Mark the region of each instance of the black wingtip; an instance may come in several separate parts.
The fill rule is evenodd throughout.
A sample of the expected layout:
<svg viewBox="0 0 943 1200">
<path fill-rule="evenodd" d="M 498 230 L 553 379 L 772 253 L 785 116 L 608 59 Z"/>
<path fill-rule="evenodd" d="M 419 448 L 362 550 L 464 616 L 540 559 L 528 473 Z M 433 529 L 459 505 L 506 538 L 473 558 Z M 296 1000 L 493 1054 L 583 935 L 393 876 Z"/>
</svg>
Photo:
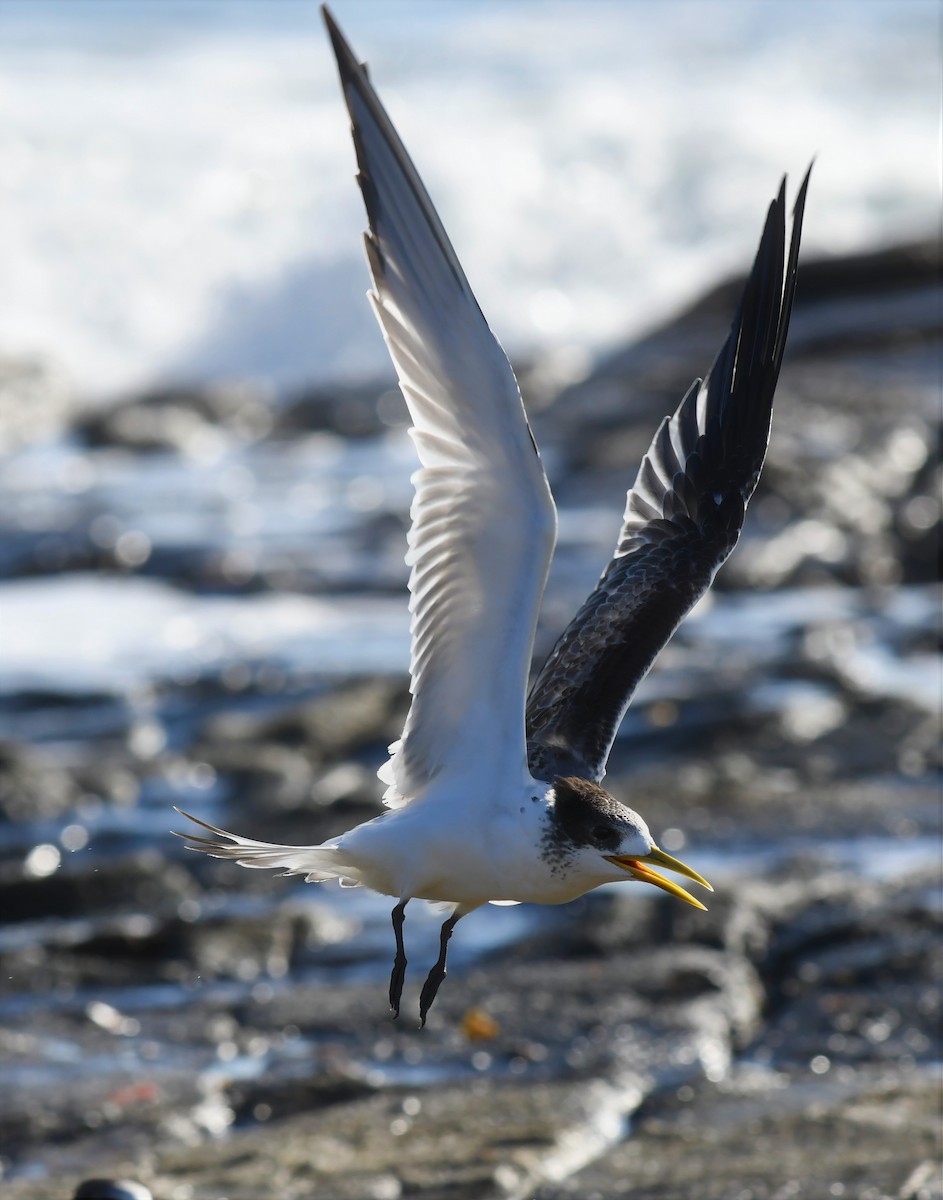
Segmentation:
<svg viewBox="0 0 943 1200">
<path fill-rule="evenodd" d="M 813 168 L 817 157 L 813 156 L 801 181 L 792 209 L 793 223 L 793 229 L 801 232 L 801 226 L 804 213 L 807 192 Z"/>
<path fill-rule="evenodd" d="M 808 187 L 815 160 L 814 155 L 802 180 L 793 207 L 788 258 L 785 268 L 781 321 L 777 336 L 775 351 L 775 368 L 777 376 L 784 354 L 796 291 L 798 275 L 798 261 L 805 207 Z"/>
<path fill-rule="evenodd" d="M 792 210 L 793 223 L 792 236 L 798 243 L 798 236 L 801 235 L 801 230 L 805 207 L 807 193 L 812 171 L 817 158 L 813 156 L 802 179 Z"/>
<path fill-rule="evenodd" d="M 329 35 L 341 78 L 342 86 L 359 79 L 361 75 L 366 75 L 366 66 L 360 63 L 326 4 L 321 4 L 321 10 L 322 16 Z"/>
<path fill-rule="evenodd" d="M 396 214 L 384 214 L 380 191 L 374 179 L 376 164 L 368 139 L 382 140 L 398 165 L 404 185 L 411 189 L 421 213 L 440 249 L 456 282 L 468 300 L 477 305 L 458 259 L 414 165 L 370 81 L 366 66 L 359 61 L 327 6 L 322 4 L 321 10 L 336 59 L 343 95 L 349 114 L 359 173 L 358 180 L 367 212 L 371 233 L 377 243 L 381 264 L 385 256 L 384 215 L 388 215 L 387 232 L 396 223 Z"/>
<path fill-rule="evenodd" d="M 320 9 L 325 25 L 332 40 L 342 45 L 347 45 L 337 23 L 327 4 L 321 3 Z"/>
</svg>

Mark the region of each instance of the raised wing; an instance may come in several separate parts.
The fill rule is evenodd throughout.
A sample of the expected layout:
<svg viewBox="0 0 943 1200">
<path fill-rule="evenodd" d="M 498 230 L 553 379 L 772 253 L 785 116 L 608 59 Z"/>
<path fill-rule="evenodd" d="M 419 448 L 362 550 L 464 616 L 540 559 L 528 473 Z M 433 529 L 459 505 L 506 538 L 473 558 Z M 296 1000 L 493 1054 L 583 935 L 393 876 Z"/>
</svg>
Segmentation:
<svg viewBox="0 0 943 1200">
<path fill-rule="evenodd" d="M 611 746 L 635 689 L 692 605 L 703 595 L 738 540 L 747 503 L 754 490 L 767 450 L 773 397 L 781 365 L 794 298 L 802 221 L 809 175 L 807 171 L 795 203 L 787 262 L 785 258 L 786 219 L 785 180 L 769 210 L 760 245 L 730 333 L 704 381 L 696 380 L 672 417 L 661 424 L 629 494 L 616 552 L 595 589 L 563 633 L 535 681 L 526 706 L 530 772 L 541 780 L 574 773 L 595 781 L 603 778 Z"/>
<path fill-rule="evenodd" d="M 413 477 L 415 487 L 408 555 L 412 614 L 411 705 L 403 733 L 380 776 L 389 784 L 385 803 L 394 807 L 422 795 L 437 775 L 464 776 L 485 782 L 487 774 L 523 779 L 525 772 L 524 705 L 536 619 L 555 540 L 557 514 L 510 365 L 483 317 L 451 245 L 419 177 L 371 85 L 328 12 L 324 11 L 351 120 L 369 229 L 364 238 L 375 290 L 370 297 L 392 358 L 409 411 L 421 468 Z"/>
</svg>

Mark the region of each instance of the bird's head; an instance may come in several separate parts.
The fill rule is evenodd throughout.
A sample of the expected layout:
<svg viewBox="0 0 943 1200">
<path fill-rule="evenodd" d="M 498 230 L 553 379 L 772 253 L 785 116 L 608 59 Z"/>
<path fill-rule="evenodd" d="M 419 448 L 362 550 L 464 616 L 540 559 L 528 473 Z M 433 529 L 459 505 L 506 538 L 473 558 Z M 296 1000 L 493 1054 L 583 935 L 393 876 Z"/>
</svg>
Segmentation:
<svg viewBox="0 0 943 1200">
<path fill-rule="evenodd" d="M 596 783 L 577 777 L 558 778 L 554 779 L 552 804 L 549 811 L 548 855 L 559 859 L 568 869 L 598 876 L 598 882 L 617 881 L 626 877 L 651 884 L 702 910 L 706 907 L 683 887 L 658 873 L 657 866 L 690 879 L 711 891 L 711 885 L 694 870 L 657 847 L 644 820 L 635 812 L 617 800 Z"/>
</svg>

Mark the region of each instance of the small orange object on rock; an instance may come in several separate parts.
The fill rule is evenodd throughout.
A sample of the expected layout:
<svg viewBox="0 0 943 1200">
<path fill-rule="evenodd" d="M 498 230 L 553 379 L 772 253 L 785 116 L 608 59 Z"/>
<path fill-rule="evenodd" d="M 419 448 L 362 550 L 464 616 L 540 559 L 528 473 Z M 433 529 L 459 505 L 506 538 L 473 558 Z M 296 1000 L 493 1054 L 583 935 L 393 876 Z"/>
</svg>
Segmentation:
<svg viewBox="0 0 943 1200">
<path fill-rule="evenodd" d="M 488 1040 L 497 1036 L 500 1031 L 500 1025 L 493 1018 L 480 1008 L 471 1008 L 465 1014 L 462 1021 L 462 1030 L 465 1036 L 471 1040 Z"/>
</svg>

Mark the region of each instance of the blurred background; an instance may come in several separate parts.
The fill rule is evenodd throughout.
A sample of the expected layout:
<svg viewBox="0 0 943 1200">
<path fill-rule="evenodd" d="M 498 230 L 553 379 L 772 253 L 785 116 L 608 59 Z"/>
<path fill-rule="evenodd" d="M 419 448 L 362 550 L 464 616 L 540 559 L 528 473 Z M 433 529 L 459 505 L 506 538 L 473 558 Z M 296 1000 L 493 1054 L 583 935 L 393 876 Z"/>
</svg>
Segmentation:
<svg viewBox="0 0 943 1200">
<path fill-rule="evenodd" d="M 817 155 L 817 199 L 805 238 L 809 252 L 844 253 L 931 232 L 937 224 L 937 5 L 931 0 L 789 3 L 499 3 L 351 0 L 336 14 L 376 74 L 492 321 L 512 356 L 569 349 L 585 358 L 667 317 L 723 273 L 744 268 L 763 204 L 785 170 L 796 176 Z M 386 355 L 367 306 L 352 148 L 316 4 L 241 0 L 5 2 L 0 6 L 2 151 L 0 336 L 6 353 L 49 356 L 86 400 L 157 382 L 252 376 L 281 385 L 329 381 L 387 371 Z"/>
<path fill-rule="evenodd" d="M 486 909 L 460 926 L 450 978 L 424 1037 L 385 1023 L 384 985 L 392 946 L 386 900 L 270 878 L 186 855 L 168 835 L 175 804 L 244 834 L 309 844 L 378 811 L 376 771 L 405 714 L 408 635 L 403 558 L 414 457 L 387 355 L 367 304 L 362 213 L 346 116 L 316 4 L 278 0 L 0 0 L 0 1041 L 2 1164 L 14 1196 L 66 1195 L 72 1180 L 123 1164 L 171 1196 L 253 1196 L 294 1153 L 288 1132 L 316 1108 L 324 1149 L 305 1128 L 296 1172 L 328 1196 L 393 1196 L 471 1180 L 469 1195 L 530 1195 L 556 1177 L 586 1196 L 588 1162 L 617 1179 L 638 1146 L 656 1167 L 660 1156 L 622 1125 L 644 1100 L 663 1123 L 746 1087 L 781 1122 L 782 1080 L 801 1080 L 837 1114 L 825 1133 L 842 1187 L 861 1166 L 841 1106 L 879 1085 L 895 1088 L 915 1130 L 926 1113 L 923 1064 L 936 1058 L 929 944 L 939 860 L 940 189 L 940 5 L 933 0 L 581 0 L 339 0 L 333 12 L 370 72 L 430 191 L 489 320 L 517 369 L 560 509 L 560 544 L 536 646 L 544 655 L 610 556 L 627 489 L 658 422 L 719 349 L 782 173 L 792 194 L 814 155 L 797 306 L 774 417 L 770 458 L 738 551 L 641 689 L 612 755 L 610 787 L 644 813 L 661 844 L 709 875 L 719 893 L 702 924 L 628 888 L 562 910 Z M 407 1167 L 430 1106 L 444 1115 L 435 1137 L 466 1136 L 440 1161 Z M 410 957 L 434 958 L 438 918 L 412 906 Z M 266 1129 L 256 1176 L 218 1150 Z M 376 1161 L 344 1167 L 340 1147 L 375 1137 Z M 559 1146 L 574 1129 L 590 1150 L 560 1166 Z M 516 1135 L 531 1157 L 505 1147 L 485 1118 Z M 888 1171 L 915 1172 L 888 1140 Z M 782 1125 L 782 1154 L 808 1134 Z M 667 1142 L 665 1171 L 683 1169 Z"/>
</svg>

